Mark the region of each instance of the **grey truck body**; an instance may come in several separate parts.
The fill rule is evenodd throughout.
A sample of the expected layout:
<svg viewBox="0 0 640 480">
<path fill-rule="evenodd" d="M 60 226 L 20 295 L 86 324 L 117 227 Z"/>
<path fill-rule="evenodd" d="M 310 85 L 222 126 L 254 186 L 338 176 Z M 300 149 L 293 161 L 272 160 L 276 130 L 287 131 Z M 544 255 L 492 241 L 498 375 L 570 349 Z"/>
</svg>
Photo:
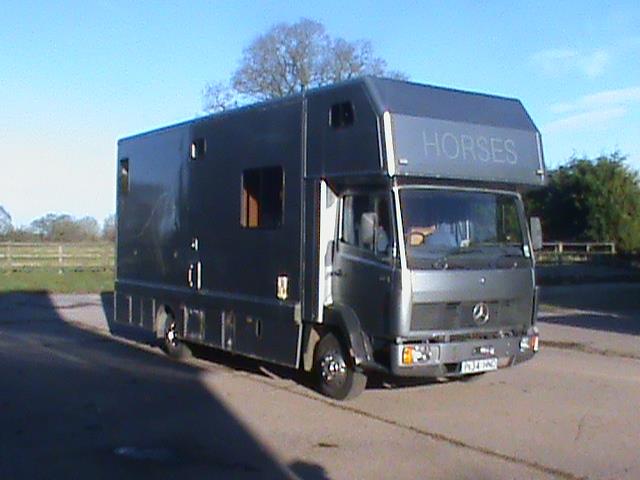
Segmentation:
<svg viewBox="0 0 640 480">
<path fill-rule="evenodd" d="M 459 375 L 462 361 L 495 356 L 502 368 L 534 355 L 522 343 L 535 328 L 536 312 L 534 262 L 520 192 L 544 184 L 545 170 L 539 133 L 519 100 L 367 77 L 283 99 L 216 114 L 119 140 L 118 151 L 116 322 L 141 326 L 162 336 L 159 311 L 172 313 L 180 339 L 299 368 L 310 368 L 319 331 L 333 328 L 348 345 L 357 368 L 411 376 Z M 498 246 L 472 248 L 473 222 L 460 216 L 485 204 L 511 209 L 509 232 Z M 427 226 L 421 212 L 442 205 L 449 213 L 430 212 L 451 231 L 467 230 L 456 251 L 426 250 L 434 226 Z M 413 365 L 403 364 L 403 347 L 420 344 L 425 357 Z M 367 220 L 384 231 L 371 239 Z M 496 227 L 491 219 L 484 235 L 489 238 Z M 417 223 L 409 229 L 406 222 L 411 215 Z"/>
</svg>

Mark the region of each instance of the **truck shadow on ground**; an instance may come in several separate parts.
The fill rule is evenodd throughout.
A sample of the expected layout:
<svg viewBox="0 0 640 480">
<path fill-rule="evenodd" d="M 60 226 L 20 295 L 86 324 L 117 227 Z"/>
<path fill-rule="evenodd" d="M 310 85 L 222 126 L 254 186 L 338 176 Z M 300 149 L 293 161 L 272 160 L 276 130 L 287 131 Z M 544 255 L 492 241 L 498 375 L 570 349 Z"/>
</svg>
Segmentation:
<svg viewBox="0 0 640 480">
<path fill-rule="evenodd" d="M 544 306 L 541 310 L 541 321 L 551 323 L 625 334 L 640 335 L 640 283 L 613 283 L 609 284 L 591 284 L 548 287 L 542 287 L 540 299 Z"/>
<path fill-rule="evenodd" d="M 0 295 L 0 358 L 4 367 L 0 395 L 0 478 L 294 478 L 327 479 L 323 466 L 299 460 L 285 467 L 260 443 L 200 380 L 201 369 L 197 366 L 175 362 L 100 334 L 74 326 L 46 294 L 5 293 Z"/>
</svg>

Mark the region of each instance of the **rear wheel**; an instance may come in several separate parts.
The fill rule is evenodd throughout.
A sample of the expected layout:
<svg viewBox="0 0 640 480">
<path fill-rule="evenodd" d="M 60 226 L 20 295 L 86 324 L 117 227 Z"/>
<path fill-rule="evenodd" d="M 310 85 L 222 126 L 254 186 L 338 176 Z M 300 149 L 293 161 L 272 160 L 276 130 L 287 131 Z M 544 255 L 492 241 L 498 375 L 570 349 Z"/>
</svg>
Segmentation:
<svg viewBox="0 0 640 480">
<path fill-rule="evenodd" d="M 170 313 L 166 313 L 164 321 L 163 348 L 167 355 L 175 359 L 183 359 L 191 356 L 191 352 L 188 346 L 178 338 L 177 331 L 177 324 L 174 317 Z"/>
<path fill-rule="evenodd" d="M 333 333 L 328 333 L 321 339 L 316 348 L 315 359 L 315 373 L 319 391 L 324 395 L 337 400 L 346 400 L 357 397 L 366 387 L 367 378 L 365 374 L 356 370 L 352 360 L 344 346 Z"/>
</svg>

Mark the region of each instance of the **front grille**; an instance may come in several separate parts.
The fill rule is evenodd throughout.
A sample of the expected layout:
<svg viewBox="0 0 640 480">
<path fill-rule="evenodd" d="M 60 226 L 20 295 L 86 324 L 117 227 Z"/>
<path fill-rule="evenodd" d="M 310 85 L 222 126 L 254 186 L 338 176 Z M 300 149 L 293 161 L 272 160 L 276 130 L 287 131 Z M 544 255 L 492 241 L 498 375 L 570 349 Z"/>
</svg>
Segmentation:
<svg viewBox="0 0 640 480">
<path fill-rule="evenodd" d="M 412 308 L 411 322 L 410 326 L 412 331 L 438 330 L 458 330 L 482 327 L 487 328 L 511 326 L 521 324 L 522 320 L 517 318 L 516 301 L 501 301 L 486 302 L 489 308 L 489 319 L 484 325 L 479 325 L 474 321 L 472 311 L 477 302 L 422 303 L 414 304 Z"/>
</svg>

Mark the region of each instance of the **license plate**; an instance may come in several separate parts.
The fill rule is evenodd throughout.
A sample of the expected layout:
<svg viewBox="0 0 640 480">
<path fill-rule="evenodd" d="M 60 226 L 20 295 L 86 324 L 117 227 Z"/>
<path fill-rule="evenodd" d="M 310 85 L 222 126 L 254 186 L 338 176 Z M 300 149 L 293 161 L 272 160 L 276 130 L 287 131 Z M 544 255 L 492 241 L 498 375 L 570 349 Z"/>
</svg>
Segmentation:
<svg viewBox="0 0 640 480">
<path fill-rule="evenodd" d="M 498 366 L 498 358 L 486 358 L 488 359 L 471 360 L 463 361 L 461 364 L 461 374 L 469 374 L 497 370 Z"/>
</svg>

